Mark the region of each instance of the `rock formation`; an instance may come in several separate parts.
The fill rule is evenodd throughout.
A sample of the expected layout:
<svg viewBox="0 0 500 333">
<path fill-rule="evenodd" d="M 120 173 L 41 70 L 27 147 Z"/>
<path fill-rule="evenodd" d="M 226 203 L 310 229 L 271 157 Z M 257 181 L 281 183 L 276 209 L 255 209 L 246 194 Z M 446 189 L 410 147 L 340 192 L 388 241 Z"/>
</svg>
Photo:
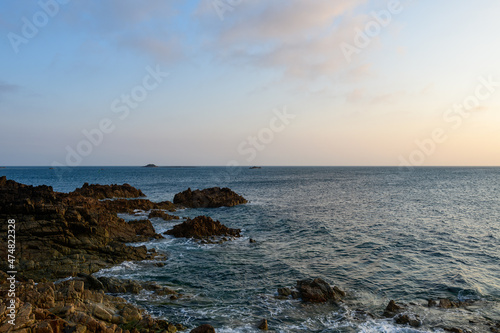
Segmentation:
<svg viewBox="0 0 500 333">
<path fill-rule="evenodd" d="M 153 210 L 149 213 L 148 218 L 154 218 L 156 217 L 161 218 L 164 220 L 169 221 L 167 220 L 179 219 L 179 217 L 177 216 L 166 213 L 164 211 L 160 210 Z"/>
<path fill-rule="evenodd" d="M 305 302 L 316 303 L 324 303 L 329 301 L 334 302 L 340 302 L 347 294 L 336 286 L 332 287 L 321 278 L 314 278 L 316 279 L 297 280 L 296 291 L 288 288 L 278 288 L 278 298 L 286 298 L 290 296 L 295 299 L 300 298 Z"/>
<path fill-rule="evenodd" d="M 0 292 L 0 332 L 121 332 L 125 333 L 132 332 L 155 332 L 159 331 L 172 333 L 185 329 L 182 325 L 175 325 L 164 320 L 154 319 L 123 299 L 105 294 L 101 291 L 87 289 L 83 280 L 72 280 L 55 284 L 50 282 L 35 284 L 32 280 L 23 283 L 17 283 L 16 318 L 14 327 L 7 322 L 8 316 L 6 288 L 2 285 Z M 4 275 L 0 280 L 5 281 Z"/>
<path fill-rule="evenodd" d="M 7 219 L 16 219 L 16 239 L 19 262 L 18 267 L 19 272 L 18 279 L 22 280 L 33 279 L 37 281 L 44 279 L 53 280 L 82 273 L 91 273 L 127 260 L 138 260 L 153 259 L 157 254 L 154 250 L 148 251 L 145 246 L 135 247 L 124 245 L 132 242 L 145 241 L 151 238 L 161 238 L 162 236 L 155 233 L 149 221 L 128 223 L 108 210 L 106 205 L 99 200 L 74 193 L 70 194 L 55 192 L 48 186 L 27 186 L 0 176 L 0 233 L 7 234 Z M 0 247 L 0 269 L 6 270 L 7 247 Z"/>
<path fill-rule="evenodd" d="M 171 235 L 175 237 L 179 237 L 199 239 L 208 239 L 211 237 L 223 236 L 234 237 L 240 237 L 240 229 L 232 229 L 227 227 L 220 223 L 220 221 L 215 221 L 209 217 L 205 216 L 199 216 L 193 219 L 188 219 L 184 222 L 173 227 L 173 229 L 166 231 L 165 234 Z"/>
<path fill-rule="evenodd" d="M 176 194 L 174 197 L 174 204 L 181 205 L 190 208 L 215 208 L 224 206 L 229 207 L 247 203 L 248 201 L 244 198 L 228 188 L 213 187 L 213 188 L 192 191 L 189 187 L 186 191 Z"/>
<path fill-rule="evenodd" d="M 135 188 L 128 184 L 119 185 L 115 184 L 111 185 L 104 185 L 94 184 L 90 185 L 85 182 L 83 186 L 70 193 L 70 195 L 80 195 L 97 199 L 116 198 L 132 198 L 145 197 L 144 193 L 140 190 Z"/>
</svg>

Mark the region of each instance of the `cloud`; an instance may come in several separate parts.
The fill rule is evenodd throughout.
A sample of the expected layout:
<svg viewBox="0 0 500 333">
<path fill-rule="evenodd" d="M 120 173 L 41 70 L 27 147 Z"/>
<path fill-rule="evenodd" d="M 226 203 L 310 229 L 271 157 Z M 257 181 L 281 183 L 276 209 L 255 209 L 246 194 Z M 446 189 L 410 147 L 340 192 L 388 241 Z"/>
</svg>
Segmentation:
<svg viewBox="0 0 500 333">
<path fill-rule="evenodd" d="M 366 0 L 341 1 L 327 0 L 304 1 L 300 0 L 282 0 L 278 1 L 246 1 L 230 12 L 225 13 L 224 21 L 219 20 L 214 9 L 211 14 L 205 4 L 201 4 L 197 12 L 205 32 L 211 34 L 207 48 L 216 55 L 216 60 L 232 63 L 279 70 L 287 78 L 313 80 L 326 76 L 334 76 L 350 68 L 340 48 L 342 42 L 352 42 L 356 27 L 362 27 L 367 19 L 366 15 L 355 13 L 358 8 L 366 4 Z"/>
<path fill-rule="evenodd" d="M 21 87 L 17 85 L 11 84 L 6 83 L 2 81 L 0 81 L 0 96 L 6 94 L 15 93 L 19 91 Z"/>
<path fill-rule="evenodd" d="M 173 28 L 173 23 L 178 13 L 177 6 L 182 1 L 176 0 L 166 2 L 162 0 L 151 0 L 139 3 L 133 0 L 112 0 L 108 1 L 98 1 L 72 2 L 63 13 L 63 18 L 68 26 L 79 31 L 84 31 L 89 40 L 104 40 L 107 44 L 121 51 L 126 50 L 131 51 L 154 58 L 157 62 L 168 62 L 177 60 L 181 57 L 183 45 L 177 41 L 182 38 L 182 32 Z"/>
</svg>

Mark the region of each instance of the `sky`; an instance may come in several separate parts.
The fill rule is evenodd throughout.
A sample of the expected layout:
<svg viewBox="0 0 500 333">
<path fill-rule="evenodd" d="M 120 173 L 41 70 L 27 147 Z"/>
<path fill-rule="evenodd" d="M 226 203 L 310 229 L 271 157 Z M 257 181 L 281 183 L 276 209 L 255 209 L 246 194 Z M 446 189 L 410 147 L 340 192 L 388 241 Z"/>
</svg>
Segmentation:
<svg viewBox="0 0 500 333">
<path fill-rule="evenodd" d="M 0 7 L 0 166 L 51 166 L 161 165 L 460 166 L 500 166 L 500 45 L 498 41 L 500 3 L 496 0 L 461 1 L 353 0 L 151 0 L 147 1 L 129 0 L 47 0 L 33 1 L 3 0 Z"/>
</svg>

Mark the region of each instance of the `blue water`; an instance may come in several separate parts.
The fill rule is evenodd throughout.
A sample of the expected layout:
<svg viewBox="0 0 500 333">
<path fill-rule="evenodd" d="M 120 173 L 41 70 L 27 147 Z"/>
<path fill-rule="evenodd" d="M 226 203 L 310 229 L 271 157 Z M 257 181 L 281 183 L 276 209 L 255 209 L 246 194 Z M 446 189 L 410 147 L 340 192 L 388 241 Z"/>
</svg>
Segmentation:
<svg viewBox="0 0 500 333">
<path fill-rule="evenodd" d="M 208 215 L 230 227 L 242 229 L 243 238 L 220 245 L 202 245 L 189 240 L 170 238 L 145 244 L 169 254 L 165 267 L 158 267 L 143 263 L 125 263 L 99 274 L 157 281 L 182 292 L 185 296 L 175 301 L 145 293 L 128 299 L 144 307 L 154 315 L 167 318 L 190 327 L 207 322 L 216 327 L 218 332 L 257 332 L 255 325 L 262 318 L 267 318 L 274 332 L 442 332 L 434 327 L 457 326 L 476 332 L 486 331 L 485 318 L 500 321 L 500 168 L 416 168 L 412 170 L 401 170 L 397 168 L 301 167 L 267 167 L 259 169 L 212 167 L 181 168 L 97 167 L 73 168 L 63 172 L 46 168 L 9 167 L 0 170 L 0 174 L 25 184 L 54 186 L 54 190 L 67 192 L 81 186 L 84 182 L 106 184 L 126 182 L 142 190 L 153 201 L 172 200 L 175 193 L 191 188 L 227 186 L 250 200 L 250 204 L 229 208 L 207 209 L 187 209 L 176 213 L 180 216 Z M 274 298 L 277 287 L 294 285 L 297 280 L 310 277 L 321 277 L 349 292 L 348 300 L 341 308 L 330 305 L 305 305 L 297 301 L 283 301 Z M 390 299 L 414 303 L 410 310 L 424 318 L 424 326 L 417 330 L 395 325 L 388 319 L 355 319 L 352 310 L 361 309 L 380 315 Z M 428 298 L 475 299 L 476 303 L 467 310 L 451 310 L 429 309 L 423 306 Z M 160 219 L 151 219 L 158 232 L 166 231 L 179 221 L 165 222 Z M 258 243 L 250 244 L 248 238 L 256 239 Z M 123 216 L 128 219 L 139 217 Z"/>
</svg>

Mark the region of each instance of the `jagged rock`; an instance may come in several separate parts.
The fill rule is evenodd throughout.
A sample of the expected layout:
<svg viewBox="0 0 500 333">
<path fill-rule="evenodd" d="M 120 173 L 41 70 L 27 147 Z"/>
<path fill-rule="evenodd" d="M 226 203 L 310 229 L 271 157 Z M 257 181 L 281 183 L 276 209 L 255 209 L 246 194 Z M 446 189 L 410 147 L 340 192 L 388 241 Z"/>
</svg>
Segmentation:
<svg viewBox="0 0 500 333">
<path fill-rule="evenodd" d="M 315 303 L 321 303 L 329 301 L 338 301 L 345 296 L 345 292 L 342 291 L 338 288 L 333 288 L 326 282 L 320 278 L 314 279 L 309 279 L 297 281 L 297 285 L 296 287 L 303 301 Z"/>
<path fill-rule="evenodd" d="M 391 300 L 385 309 L 383 315 L 384 317 L 389 318 L 393 317 L 401 312 L 405 310 L 405 306 L 398 304 L 393 300 Z"/>
<path fill-rule="evenodd" d="M 84 288 L 84 281 L 74 280 L 57 283 L 40 283 L 36 284 L 32 281 L 17 284 L 17 288 L 19 297 L 17 307 L 15 332 L 123 332 L 127 330 L 141 333 L 162 331 L 172 333 L 185 328 L 181 325 L 175 325 L 164 320 L 155 319 L 146 314 L 143 310 L 136 307 L 121 298 L 104 294 L 102 290 L 91 290 Z M 0 289 L 0 317 L 5 316 L 6 309 L 5 305 L 8 300 L 6 296 L 8 288 L 2 285 Z M 0 332 L 6 332 L 12 329 L 9 323 L 0 324 Z"/>
<path fill-rule="evenodd" d="M 81 195 L 87 197 L 91 197 L 96 199 L 117 198 L 132 198 L 145 197 L 144 193 L 140 190 L 135 188 L 128 184 L 119 185 L 115 184 L 109 185 L 103 185 L 95 184 L 89 185 L 88 183 L 84 183 L 84 184 L 81 188 L 77 188 L 75 191 L 68 193 L 71 195 Z"/>
<path fill-rule="evenodd" d="M 162 286 L 155 282 L 150 281 L 146 282 L 141 282 L 133 280 L 127 279 L 121 279 L 110 277 L 99 277 L 98 280 L 102 283 L 104 291 L 108 293 L 127 293 L 138 294 L 142 290 L 148 290 L 153 292 L 158 295 L 175 295 L 176 297 L 180 296 L 174 291 L 167 287 Z"/>
<path fill-rule="evenodd" d="M 394 319 L 397 324 L 404 325 L 408 324 L 413 327 L 419 327 L 422 325 L 422 321 L 420 320 L 419 316 L 412 314 L 397 314 Z"/>
<path fill-rule="evenodd" d="M 180 205 L 191 208 L 215 208 L 224 206 L 229 207 L 247 203 L 248 201 L 244 198 L 228 188 L 213 187 L 213 188 L 192 191 L 189 187 L 186 191 L 176 194 L 174 197 L 174 204 Z"/>
<path fill-rule="evenodd" d="M 150 220 L 133 220 L 128 222 L 128 224 L 132 226 L 132 227 L 135 231 L 137 235 L 141 235 L 156 239 L 160 239 L 164 238 L 161 234 L 157 234 Z"/>
<path fill-rule="evenodd" d="M 45 278 L 51 280 L 73 276 L 80 272 L 89 274 L 127 260 L 137 260 L 154 259 L 155 250 L 148 251 L 145 246 L 133 247 L 124 244 L 148 240 L 152 237 L 158 238 L 162 236 L 154 234 L 152 229 L 141 226 L 148 235 L 139 235 L 140 230 L 122 219 L 107 208 L 106 202 L 111 200 L 101 201 L 94 198 L 56 192 L 50 186 L 27 186 L 0 176 L 0 233 L 7 234 L 8 219 L 16 219 L 16 229 L 20 231 L 16 235 L 19 256 L 18 271 L 18 279 L 23 280 L 32 279 L 39 281 Z M 7 270 L 7 247 L 0 247 L 0 269 Z"/>
<path fill-rule="evenodd" d="M 175 237 L 179 237 L 199 239 L 207 239 L 211 237 L 218 236 L 223 236 L 240 237 L 240 229 L 232 229 L 227 227 L 223 225 L 218 221 L 213 221 L 210 217 L 204 216 L 199 216 L 193 219 L 189 219 L 186 221 L 173 227 L 173 229 L 166 231 L 165 234 L 171 235 Z"/>
<path fill-rule="evenodd" d="M 176 206 L 172 202 L 168 201 L 158 202 L 153 202 L 149 200 L 145 199 L 134 199 L 130 200 L 124 199 L 117 199 L 113 200 L 106 200 L 101 202 L 109 211 L 117 213 L 126 213 L 133 214 L 137 210 L 144 211 L 148 211 L 153 209 L 160 210 L 167 210 L 172 212 L 176 210 Z"/>
<path fill-rule="evenodd" d="M 153 210 L 149 213 L 148 218 L 154 218 L 156 217 L 161 218 L 164 220 L 169 221 L 167 220 L 179 219 L 179 217 L 177 216 L 166 213 L 164 211 L 158 210 Z"/>
<path fill-rule="evenodd" d="M 263 330 L 268 330 L 268 323 L 267 319 L 262 319 L 257 326 L 258 329 Z"/>
<path fill-rule="evenodd" d="M 208 324 L 204 324 L 190 331 L 190 333 L 215 333 L 215 329 L 210 325 Z"/>
</svg>

